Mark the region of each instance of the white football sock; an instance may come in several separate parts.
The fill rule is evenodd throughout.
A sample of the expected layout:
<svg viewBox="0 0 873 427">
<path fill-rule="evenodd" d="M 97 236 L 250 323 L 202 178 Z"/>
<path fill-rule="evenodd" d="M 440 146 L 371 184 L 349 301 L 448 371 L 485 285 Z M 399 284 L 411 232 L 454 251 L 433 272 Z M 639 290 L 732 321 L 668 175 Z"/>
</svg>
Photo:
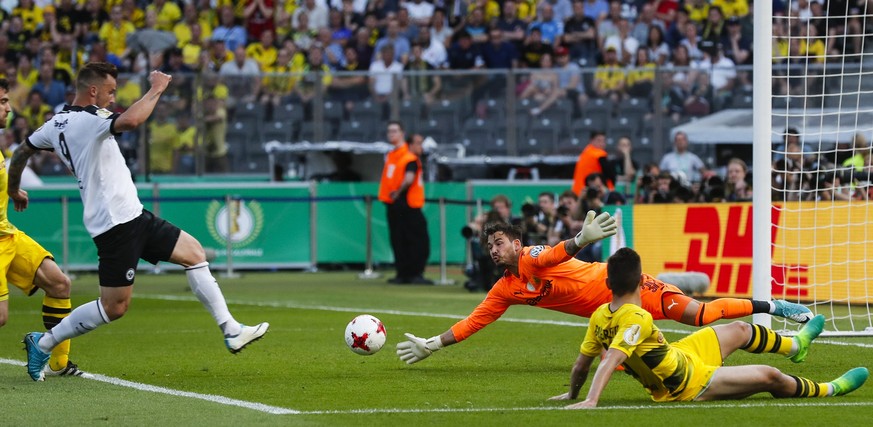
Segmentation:
<svg viewBox="0 0 873 427">
<path fill-rule="evenodd" d="M 234 336 L 239 334 L 241 330 L 241 326 L 233 317 L 229 311 L 224 297 L 215 279 L 212 275 L 208 267 L 208 262 L 203 262 L 187 268 L 186 273 L 192 291 L 213 317 L 226 336 Z"/>
<path fill-rule="evenodd" d="M 72 312 L 50 331 L 42 336 L 38 343 L 40 348 L 47 353 L 51 351 L 57 344 L 63 341 L 83 335 L 93 330 L 102 325 L 110 323 L 110 321 L 103 308 L 99 299 L 76 307 Z"/>
</svg>

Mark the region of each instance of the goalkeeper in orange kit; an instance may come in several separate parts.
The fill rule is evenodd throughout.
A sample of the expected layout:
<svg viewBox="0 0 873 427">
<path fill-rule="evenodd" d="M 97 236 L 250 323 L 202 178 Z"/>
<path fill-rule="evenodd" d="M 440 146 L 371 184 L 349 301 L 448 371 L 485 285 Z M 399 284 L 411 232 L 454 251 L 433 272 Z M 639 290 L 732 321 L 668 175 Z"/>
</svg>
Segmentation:
<svg viewBox="0 0 873 427">
<path fill-rule="evenodd" d="M 522 304 L 553 310 L 588 318 L 601 305 L 612 300 L 612 294 L 606 284 L 606 263 L 584 263 L 572 257 L 584 246 L 615 234 L 617 229 L 615 219 L 605 212 L 595 217 L 594 211 L 589 211 L 581 231 L 573 238 L 558 243 L 555 247 L 543 246 L 522 247 L 519 227 L 501 222 L 488 223 L 483 229 L 482 240 L 493 261 L 507 270 L 471 314 L 440 335 L 425 339 L 406 333 L 408 339 L 397 344 L 397 354 L 405 363 L 412 364 L 430 356 L 432 352 L 464 340 L 502 316 L 509 306 Z M 654 320 L 671 319 L 693 326 L 705 325 L 721 319 L 739 318 L 756 313 L 766 313 L 804 323 L 813 317 L 811 311 L 804 306 L 780 300 L 765 301 L 731 298 L 723 298 L 708 302 L 698 301 L 686 295 L 676 286 L 660 281 L 644 273 L 641 287 L 642 307 L 651 314 Z"/>
</svg>

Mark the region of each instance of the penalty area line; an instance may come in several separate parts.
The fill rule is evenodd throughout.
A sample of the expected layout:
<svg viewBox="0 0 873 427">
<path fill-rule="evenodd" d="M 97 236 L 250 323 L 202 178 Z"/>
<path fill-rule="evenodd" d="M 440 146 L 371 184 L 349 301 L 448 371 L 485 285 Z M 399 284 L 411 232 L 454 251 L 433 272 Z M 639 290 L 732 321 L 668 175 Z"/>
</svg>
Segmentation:
<svg viewBox="0 0 873 427">
<path fill-rule="evenodd" d="M 82 378 L 147 392 L 162 394 L 179 397 L 191 398 L 229 406 L 234 406 L 275 415 L 300 414 L 301 411 L 285 408 L 273 406 L 255 402 L 251 402 L 225 397 L 224 396 L 183 391 L 126 380 L 120 379 L 99 374 L 83 373 Z M 16 360 L 0 358 L 0 363 L 17 366 L 26 366 L 23 362 Z"/>
</svg>

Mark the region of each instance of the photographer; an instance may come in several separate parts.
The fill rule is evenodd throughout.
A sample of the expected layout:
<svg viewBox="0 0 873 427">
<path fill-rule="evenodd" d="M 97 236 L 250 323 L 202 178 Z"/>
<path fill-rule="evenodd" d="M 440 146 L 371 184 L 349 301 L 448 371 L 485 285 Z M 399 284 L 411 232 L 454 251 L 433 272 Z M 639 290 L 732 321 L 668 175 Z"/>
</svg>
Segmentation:
<svg viewBox="0 0 873 427">
<path fill-rule="evenodd" d="M 480 247 L 480 235 L 482 228 L 486 223 L 498 221 L 518 225 L 522 223 L 521 219 L 513 217 L 511 213 L 511 202 L 507 196 L 499 194 L 491 199 L 490 204 L 491 208 L 489 212 L 480 214 L 471 222 L 462 228 L 461 233 L 470 246 L 473 262 L 465 271 L 468 279 L 464 286 L 468 291 L 483 291 L 487 292 L 500 276 L 501 274 L 487 252 Z"/>
<path fill-rule="evenodd" d="M 559 196 L 559 205 L 556 210 L 556 221 L 548 236 L 550 246 L 553 246 L 562 240 L 566 240 L 578 233 L 581 229 L 583 224 L 579 207 L 579 201 L 575 193 L 571 190 L 566 190 Z"/>
<path fill-rule="evenodd" d="M 538 204 L 526 203 L 521 208 L 523 216 L 522 228 L 524 232 L 524 237 L 527 245 L 544 245 L 548 244 L 548 238 L 550 230 L 554 229 L 557 220 L 557 214 L 554 194 L 550 192 L 543 192 L 538 195 Z"/>
</svg>

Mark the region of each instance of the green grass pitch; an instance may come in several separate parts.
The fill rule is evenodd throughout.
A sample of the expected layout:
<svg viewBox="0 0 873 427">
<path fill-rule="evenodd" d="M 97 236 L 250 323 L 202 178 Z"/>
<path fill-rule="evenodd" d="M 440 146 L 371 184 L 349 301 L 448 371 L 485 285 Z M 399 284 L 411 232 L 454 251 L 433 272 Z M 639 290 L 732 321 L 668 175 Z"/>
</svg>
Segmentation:
<svg viewBox="0 0 873 427">
<path fill-rule="evenodd" d="M 102 381 L 80 378 L 50 378 L 40 383 L 31 381 L 25 372 L 21 338 L 29 330 L 41 330 L 41 292 L 29 299 L 12 289 L 9 322 L 0 332 L 0 393 L 5 397 L 0 422 L 4 425 L 410 425 L 605 425 L 649 426 L 760 425 L 812 426 L 835 425 L 866 425 L 873 414 L 873 382 L 846 397 L 825 399 L 773 399 L 763 394 L 741 401 L 670 404 L 654 404 L 634 380 L 621 374 L 610 383 L 601 401 L 602 408 L 587 412 L 558 410 L 563 404 L 546 400 L 565 391 L 570 368 L 577 354 L 586 319 L 522 306 L 512 307 L 501 320 L 462 343 L 444 350 L 411 367 L 398 360 L 393 349 L 407 331 L 426 338 L 442 332 L 471 310 L 485 295 L 469 293 L 459 286 L 399 286 L 386 284 L 384 278 L 370 281 L 358 280 L 354 272 L 308 273 L 248 273 L 237 279 L 219 279 L 234 315 L 243 323 L 271 322 L 267 336 L 236 356 L 227 353 L 217 326 L 188 290 L 185 277 L 178 273 L 151 275 L 140 272 L 130 312 L 120 320 L 73 341 L 72 358 L 85 371 L 99 375 Z M 815 344 L 806 362 L 796 365 L 778 356 L 734 353 L 728 364 L 765 363 L 794 374 L 825 382 L 858 365 L 873 368 L 873 338 L 822 338 Z M 374 356 L 358 356 L 347 349 L 342 337 L 347 322 L 362 312 L 380 317 L 389 332 L 386 347 Z M 74 306 L 97 297 L 96 276 L 84 275 L 74 280 Z M 659 322 L 673 341 L 690 328 L 671 322 Z"/>
</svg>

